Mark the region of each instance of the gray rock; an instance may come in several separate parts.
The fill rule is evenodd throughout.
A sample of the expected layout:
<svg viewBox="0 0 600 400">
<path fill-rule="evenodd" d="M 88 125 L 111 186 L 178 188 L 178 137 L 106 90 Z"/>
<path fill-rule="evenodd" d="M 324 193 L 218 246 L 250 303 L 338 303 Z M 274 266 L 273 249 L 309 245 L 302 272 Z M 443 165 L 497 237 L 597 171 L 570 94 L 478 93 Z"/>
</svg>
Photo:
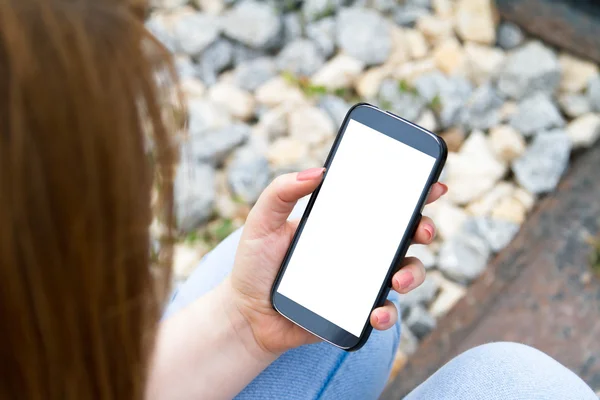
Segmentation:
<svg viewBox="0 0 600 400">
<path fill-rule="evenodd" d="M 164 19 L 153 15 L 146 21 L 145 26 L 169 51 L 174 52 L 177 50 L 176 40 L 172 32 L 166 27 L 164 23 Z"/>
<path fill-rule="evenodd" d="M 405 5 L 397 6 L 393 15 L 394 20 L 398 25 L 408 27 L 413 27 L 418 19 L 423 16 L 429 14 L 429 11 L 425 8 L 410 4 L 403 4 Z"/>
<path fill-rule="evenodd" d="M 375 9 L 381 13 L 388 13 L 393 11 L 398 5 L 398 4 L 397 0 L 371 0 L 370 2 L 370 6 Z"/>
<path fill-rule="evenodd" d="M 397 115 L 408 120 L 413 121 L 418 119 L 426 105 L 426 100 L 418 94 L 408 91 L 401 91 L 397 81 L 388 79 L 381 83 L 378 97 L 381 107 L 387 109 Z"/>
<path fill-rule="evenodd" d="M 195 162 L 216 165 L 221 164 L 227 155 L 234 149 L 246 141 L 252 132 L 249 126 L 239 123 L 224 128 L 206 131 L 202 133 L 191 136 L 188 142 L 184 144 L 184 148 L 181 153 L 188 153 Z"/>
<path fill-rule="evenodd" d="M 419 259 L 424 265 L 426 269 L 432 269 L 436 264 L 436 256 L 432 250 L 426 245 L 413 244 L 409 248 L 407 252 L 406 257 L 415 257 Z"/>
<path fill-rule="evenodd" d="M 555 188 L 568 165 L 571 147 L 571 143 L 569 138 L 565 131 L 561 130 L 554 130 L 547 132 L 543 132 L 535 136 L 533 141 L 524 154 L 512 163 L 512 168 L 519 183 L 530 192 L 537 194 L 548 192 Z"/>
<path fill-rule="evenodd" d="M 151 0 L 150 2 L 150 6 L 154 8 L 159 8 L 172 9 L 170 10 L 176 9 L 183 6 L 189 2 L 189 0 Z"/>
<path fill-rule="evenodd" d="M 415 306 L 424 305 L 429 305 L 434 299 L 439 289 L 439 282 L 430 278 L 426 278 L 423 284 L 406 294 L 399 294 L 399 303 L 402 310 L 406 310 Z"/>
<path fill-rule="evenodd" d="M 192 62 L 190 58 L 186 56 L 179 56 L 175 58 L 175 68 L 180 79 L 190 77 L 195 77 L 197 74 L 196 66 Z"/>
<path fill-rule="evenodd" d="M 325 60 L 323 56 L 318 49 L 315 43 L 306 39 L 300 39 L 287 44 L 279 54 L 276 59 L 276 64 L 279 71 L 286 71 L 298 76 L 310 76 L 320 68 L 324 64 Z"/>
<path fill-rule="evenodd" d="M 287 43 L 297 39 L 302 36 L 302 21 L 299 13 L 288 13 L 283 16 L 283 30 L 284 42 Z"/>
<path fill-rule="evenodd" d="M 344 51 L 351 56 L 362 61 L 368 65 L 374 65 L 381 64 L 386 61 L 390 54 L 392 47 L 392 42 L 388 22 L 378 13 L 372 9 L 354 8 L 341 9 L 337 17 L 336 35 L 337 45 Z"/>
<path fill-rule="evenodd" d="M 440 107 L 436 111 L 439 115 L 440 124 L 443 129 L 453 126 L 460 122 L 463 117 L 463 108 L 473 92 L 473 88 L 470 82 L 460 76 L 448 77 L 438 71 L 433 72 L 419 77 L 415 82 L 415 87 L 420 96 L 424 97 L 428 104 Z M 432 104 L 438 102 L 440 104 Z"/>
<path fill-rule="evenodd" d="M 410 330 L 408 326 L 402 321 L 401 326 L 400 342 L 397 350 L 408 356 L 413 354 L 417 351 L 418 347 L 418 340 L 414 334 Z"/>
<path fill-rule="evenodd" d="M 463 123 L 468 130 L 480 129 L 481 130 L 486 130 L 500 123 L 500 110 L 504 102 L 502 98 L 490 83 L 485 83 L 475 90 L 465 105 L 463 117 L 462 116 Z"/>
<path fill-rule="evenodd" d="M 405 0 L 405 3 L 420 7 L 422 8 L 431 9 L 432 5 L 431 4 L 431 0 Z"/>
<path fill-rule="evenodd" d="M 589 99 L 586 95 L 581 94 L 563 93 L 558 98 L 558 102 L 562 111 L 570 118 L 575 118 L 590 112 L 591 110 L 591 105 Z"/>
<path fill-rule="evenodd" d="M 588 85 L 587 93 L 591 107 L 593 111 L 600 112 L 600 76 L 596 76 L 595 78 L 591 79 Z"/>
<path fill-rule="evenodd" d="M 522 44 L 524 40 L 524 35 L 520 27 L 510 22 L 504 22 L 499 25 L 497 35 L 497 39 L 498 45 L 502 48 L 506 50 L 512 49 Z"/>
<path fill-rule="evenodd" d="M 553 94 L 556 90 L 560 81 L 560 67 L 555 53 L 550 49 L 538 41 L 534 41 L 519 48 L 512 54 L 508 56 L 500 72 L 498 82 L 498 88 L 501 93 L 507 96 L 518 100 L 537 92 L 539 92 L 549 95 Z"/>
<path fill-rule="evenodd" d="M 325 95 L 319 100 L 318 107 L 327 113 L 334 123 L 336 127 L 340 127 L 345 117 L 351 106 L 344 100 L 339 97 L 332 95 Z"/>
<path fill-rule="evenodd" d="M 228 172 L 228 182 L 234 196 L 249 204 L 254 204 L 258 199 L 260 195 L 270 182 L 271 174 L 268 161 L 265 156 L 261 153 L 253 146 L 247 146 L 237 150 L 229 167 Z"/>
<path fill-rule="evenodd" d="M 197 56 L 206 48 L 218 38 L 220 31 L 220 25 L 217 17 L 199 12 L 187 15 L 185 15 L 177 19 L 173 28 L 173 36 L 178 50 L 191 56 Z"/>
<path fill-rule="evenodd" d="M 188 126 L 188 130 L 191 136 L 197 136 L 202 134 L 206 131 L 227 126 L 231 123 L 231 117 L 223 107 L 219 107 L 205 99 L 189 98 L 187 104 L 187 109 L 189 117 Z"/>
<path fill-rule="evenodd" d="M 199 75 L 203 82 L 208 85 L 212 85 L 217 82 L 218 74 L 231 65 L 233 60 L 233 44 L 229 41 L 225 39 L 219 39 L 206 48 L 199 59 Z"/>
<path fill-rule="evenodd" d="M 336 14 L 338 8 L 347 3 L 347 0 L 305 0 L 302 7 L 302 12 L 304 17 L 304 21 L 311 22 L 321 18 L 328 17 Z"/>
<path fill-rule="evenodd" d="M 565 122 L 557 107 L 547 95 L 540 93 L 536 93 L 520 102 L 518 106 L 518 111 L 510 118 L 510 125 L 525 136 L 530 136 L 539 132 L 548 130 L 554 128 L 563 127 Z"/>
<path fill-rule="evenodd" d="M 271 5 L 251 0 L 246 0 L 236 4 L 223 15 L 222 22 L 224 32 L 227 36 L 244 44 L 252 48 L 261 49 L 271 48 L 277 41 L 281 39 L 280 34 L 282 26 L 281 20 L 279 16 Z"/>
<path fill-rule="evenodd" d="M 235 69 L 234 78 L 237 86 L 248 91 L 254 91 L 262 84 L 277 74 L 277 71 L 275 63 L 271 57 L 262 57 L 239 65 L 239 67 Z"/>
<path fill-rule="evenodd" d="M 491 254 L 491 250 L 486 240 L 469 232 L 465 229 L 461 228 L 459 232 L 449 240 L 442 244 L 439 255 L 438 267 L 443 273 L 456 281 L 463 283 L 470 282 L 479 276 L 484 270 Z"/>
<path fill-rule="evenodd" d="M 509 221 L 496 219 L 489 217 L 473 217 L 464 222 L 464 229 L 484 239 L 493 252 L 498 252 L 507 246 L 518 232 L 520 228 L 519 224 Z"/>
<path fill-rule="evenodd" d="M 254 49 L 240 43 L 234 43 L 233 50 L 233 62 L 236 67 L 244 63 L 266 56 L 266 54 L 263 50 Z"/>
<path fill-rule="evenodd" d="M 178 167 L 174 183 L 174 194 L 175 212 L 178 228 L 184 232 L 189 232 L 208 220 L 212 214 L 215 198 L 215 173 L 213 168 L 209 165 L 196 163 L 187 161 L 183 161 Z"/>
<path fill-rule="evenodd" d="M 417 338 L 421 340 L 427 336 L 436 326 L 436 321 L 434 317 L 426 311 L 424 307 L 418 306 L 410 308 L 408 315 L 405 321 L 410 330 Z"/>
<path fill-rule="evenodd" d="M 335 48 L 336 22 L 334 18 L 324 18 L 320 20 L 307 25 L 306 30 L 306 34 L 309 39 L 316 43 L 317 46 L 323 55 L 327 58 L 333 55 Z"/>
</svg>

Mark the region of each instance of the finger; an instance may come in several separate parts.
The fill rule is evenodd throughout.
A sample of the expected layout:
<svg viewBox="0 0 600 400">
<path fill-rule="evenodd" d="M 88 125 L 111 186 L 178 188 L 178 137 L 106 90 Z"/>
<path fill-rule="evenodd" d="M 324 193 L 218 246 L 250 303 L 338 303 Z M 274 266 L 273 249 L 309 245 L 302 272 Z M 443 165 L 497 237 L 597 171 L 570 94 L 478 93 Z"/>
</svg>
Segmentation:
<svg viewBox="0 0 600 400">
<path fill-rule="evenodd" d="M 401 294 L 405 294 L 419 286 L 424 282 L 426 275 L 426 271 L 422 262 L 418 259 L 414 257 L 408 257 L 403 260 L 402 265 L 398 272 L 396 272 L 392 278 L 392 286 L 395 291 Z"/>
<path fill-rule="evenodd" d="M 418 226 L 413 237 L 412 242 L 416 244 L 430 244 L 434 239 L 436 234 L 436 230 L 435 225 L 432 219 L 426 216 L 422 216 Z"/>
<path fill-rule="evenodd" d="M 297 173 L 293 173 L 282 175 L 276 178 L 263 192 L 249 214 L 246 223 L 246 230 L 256 235 L 263 235 L 275 231 L 283 226 L 297 201 L 301 198 L 313 192 L 318 186 L 322 180 L 325 168 L 313 168 Z"/>
<path fill-rule="evenodd" d="M 398 312 L 396 307 L 390 300 L 386 300 L 383 306 L 375 309 L 371 314 L 370 320 L 371 324 L 375 329 L 380 330 L 386 330 L 390 328 L 397 322 L 398 318 Z"/>
<path fill-rule="evenodd" d="M 437 182 L 431 186 L 431 189 L 428 197 L 426 203 L 427 204 L 434 202 L 440 198 L 442 196 L 447 193 L 448 189 L 448 186 L 440 182 Z"/>
</svg>

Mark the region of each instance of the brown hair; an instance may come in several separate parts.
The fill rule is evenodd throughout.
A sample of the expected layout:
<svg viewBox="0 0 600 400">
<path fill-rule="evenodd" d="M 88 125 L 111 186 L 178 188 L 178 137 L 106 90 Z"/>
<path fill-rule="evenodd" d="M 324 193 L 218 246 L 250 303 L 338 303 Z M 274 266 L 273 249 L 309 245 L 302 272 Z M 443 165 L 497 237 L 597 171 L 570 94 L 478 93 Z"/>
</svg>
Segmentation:
<svg viewBox="0 0 600 400">
<path fill-rule="evenodd" d="M 155 286 L 157 271 L 161 282 L 169 282 L 169 269 L 150 270 L 150 239 L 148 229 L 152 219 L 151 194 L 158 187 L 161 220 L 164 226 L 162 266 L 169 265 L 173 222 L 172 197 L 173 166 L 176 154 L 172 141 L 171 113 L 165 112 L 165 99 L 171 98 L 174 71 L 167 51 L 146 32 L 141 17 L 144 5 L 138 0 L 134 7 L 115 0 L 4 0 L 0 2 L 0 285 L 0 324 L 2 332 L 0 348 L 0 398 L 39 399 L 138 399 L 143 397 L 146 370 L 165 286 Z"/>
</svg>

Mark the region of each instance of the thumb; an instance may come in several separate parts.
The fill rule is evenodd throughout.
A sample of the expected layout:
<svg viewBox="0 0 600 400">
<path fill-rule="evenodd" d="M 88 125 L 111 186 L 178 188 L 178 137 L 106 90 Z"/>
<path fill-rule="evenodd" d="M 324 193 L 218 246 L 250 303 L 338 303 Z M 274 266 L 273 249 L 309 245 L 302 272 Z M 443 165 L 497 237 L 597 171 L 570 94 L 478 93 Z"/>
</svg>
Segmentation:
<svg viewBox="0 0 600 400">
<path fill-rule="evenodd" d="M 291 173 L 279 176 L 265 189 L 252 209 L 247 218 L 245 230 L 252 236 L 261 236 L 275 231 L 285 224 L 288 217 L 299 199 L 313 192 L 321 182 L 324 174 L 325 168 L 313 168 L 297 173 Z"/>
</svg>

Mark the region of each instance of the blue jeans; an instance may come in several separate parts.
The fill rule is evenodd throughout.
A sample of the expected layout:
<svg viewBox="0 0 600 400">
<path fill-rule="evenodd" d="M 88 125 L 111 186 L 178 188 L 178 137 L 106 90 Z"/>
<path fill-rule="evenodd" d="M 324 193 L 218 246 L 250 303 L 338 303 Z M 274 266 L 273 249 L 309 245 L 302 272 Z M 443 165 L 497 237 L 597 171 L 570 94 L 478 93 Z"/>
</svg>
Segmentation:
<svg viewBox="0 0 600 400">
<path fill-rule="evenodd" d="M 512 343 L 494 343 L 475 348 L 464 353 L 447 364 L 406 397 L 411 400 L 461 399 L 514 400 L 534 399 L 538 400 L 557 399 L 598 400 L 591 389 L 572 372 L 548 356 L 528 346 Z M 364 347 L 356 352 L 348 353 L 324 343 L 303 346 L 286 352 L 249 384 L 236 398 L 244 400 L 267 399 L 353 399 L 364 400 L 377 398 L 382 392 L 389 375 L 400 336 L 400 323 L 386 332 L 374 331 Z M 231 270 L 242 230 L 238 230 L 227 238 L 216 248 L 205 256 L 190 278 L 177 290 L 165 313 L 165 317 L 184 307 L 219 284 Z M 291 216 L 298 217 L 303 212 L 300 204 Z M 397 296 L 391 292 L 389 299 L 397 303 Z"/>
</svg>

